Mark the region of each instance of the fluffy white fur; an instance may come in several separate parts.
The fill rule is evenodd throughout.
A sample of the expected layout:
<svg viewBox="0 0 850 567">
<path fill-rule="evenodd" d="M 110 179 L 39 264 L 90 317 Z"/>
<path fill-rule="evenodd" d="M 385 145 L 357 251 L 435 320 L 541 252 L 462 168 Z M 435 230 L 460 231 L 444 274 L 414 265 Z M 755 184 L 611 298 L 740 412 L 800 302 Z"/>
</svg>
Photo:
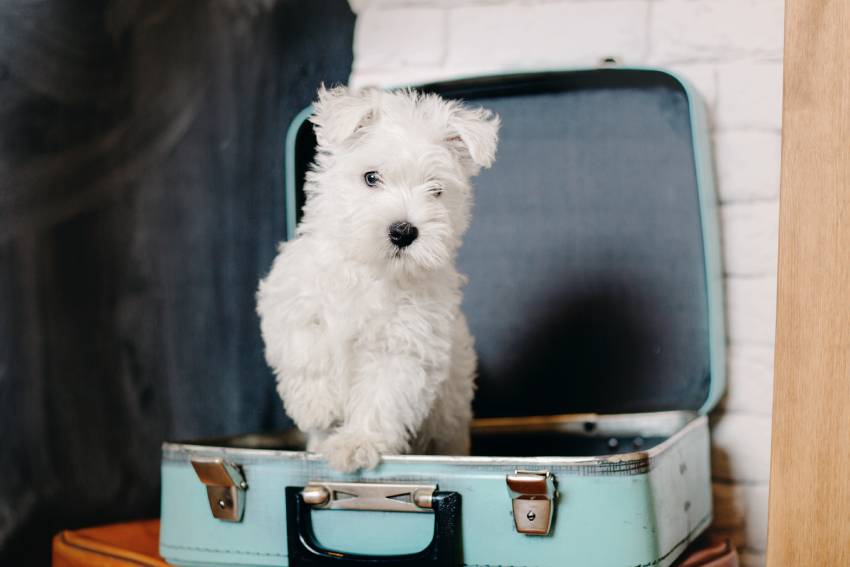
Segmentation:
<svg viewBox="0 0 850 567">
<path fill-rule="evenodd" d="M 318 140 L 318 155 L 305 181 L 306 203 L 296 239 L 282 244 L 268 276 L 259 284 L 258 307 L 267 360 L 278 377 L 278 389 L 288 414 L 308 436 L 308 450 L 323 453 L 334 468 L 345 471 L 376 467 L 382 455 L 408 452 L 467 453 L 476 361 L 472 339 L 460 309 L 464 277 L 456 271 L 455 257 L 470 219 L 472 192 L 469 180 L 483 167 L 489 167 L 495 157 L 499 119 L 489 111 L 414 92 L 353 91 L 342 87 L 320 90 L 312 120 Z M 403 220 L 418 227 L 419 237 L 407 247 L 399 248 L 389 240 L 389 225 Z M 371 188 L 363 178 L 370 170 L 378 173 L 381 182 Z"/>
</svg>

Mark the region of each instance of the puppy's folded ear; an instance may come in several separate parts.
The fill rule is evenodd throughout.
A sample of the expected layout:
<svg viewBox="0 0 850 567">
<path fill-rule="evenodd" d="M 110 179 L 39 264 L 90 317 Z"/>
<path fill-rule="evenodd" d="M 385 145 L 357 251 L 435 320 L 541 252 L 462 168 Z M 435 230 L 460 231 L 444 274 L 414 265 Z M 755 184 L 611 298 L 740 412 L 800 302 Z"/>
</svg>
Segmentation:
<svg viewBox="0 0 850 567">
<path fill-rule="evenodd" d="M 452 149 L 456 151 L 463 166 L 468 175 L 472 176 L 477 174 L 481 168 L 489 168 L 495 159 L 500 123 L 499 117 L 490 110 L 483 108 L 470 108 L 459 105 L 453 109 L 449 119 L 449 133 L 446 141 Z"/>
<path fill-rule="evenodd" d="M 381 92 L 376 89 L 366 89 L 358 91 L 353 91 L 344 86 L 339 86 L 328 89 L 323 84 L 318 91 L 318 99 L 313 105 L 314 113 L 309 120 L 314 124 L 319 147 L 331 147 L 346 141 L 363 128 L 373 122 L 377 116 L 378 100 Z"/>
</svg>

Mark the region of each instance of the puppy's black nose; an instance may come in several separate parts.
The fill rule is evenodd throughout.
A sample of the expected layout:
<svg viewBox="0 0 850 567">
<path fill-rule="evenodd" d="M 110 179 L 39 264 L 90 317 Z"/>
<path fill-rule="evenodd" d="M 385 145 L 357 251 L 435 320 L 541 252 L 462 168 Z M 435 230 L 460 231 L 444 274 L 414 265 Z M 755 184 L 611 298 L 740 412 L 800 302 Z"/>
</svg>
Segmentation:
<svg viewBox="0 0 850 567">
<path fill-rule="evenodd" d="M 418 235 L 418 229 L 413 225 L 407 222 L 396 222 L 389 226 L 389 237 L 392 243 L 400 248 L 404 248 L 414 242 Z"/>
</svg>

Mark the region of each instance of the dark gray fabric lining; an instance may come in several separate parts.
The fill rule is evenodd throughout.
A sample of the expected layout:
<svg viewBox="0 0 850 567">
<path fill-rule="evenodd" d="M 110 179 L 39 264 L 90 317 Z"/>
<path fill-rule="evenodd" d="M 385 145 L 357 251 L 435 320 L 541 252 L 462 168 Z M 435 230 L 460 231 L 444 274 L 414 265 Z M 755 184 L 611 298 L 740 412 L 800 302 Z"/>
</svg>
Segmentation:
<svg viewBox="0 0 850 567">
<path fill-rule="evenodd" d="M 460 254 L 460 269 L 470 277 L 463 305 L 477 342 L 480 375 L 476 409 L 479 415 L 518 415 L 586 411 L 611 412 L 698 408 L 706 398 L 709 355 L 704 264 L 687 101 L 682 92 L 660 87 L 641 89 L 601 90 L 480 100 L 503 117 L 503 130 L 497 164 L 478 179 L 473 223 Z"/>
</svg>

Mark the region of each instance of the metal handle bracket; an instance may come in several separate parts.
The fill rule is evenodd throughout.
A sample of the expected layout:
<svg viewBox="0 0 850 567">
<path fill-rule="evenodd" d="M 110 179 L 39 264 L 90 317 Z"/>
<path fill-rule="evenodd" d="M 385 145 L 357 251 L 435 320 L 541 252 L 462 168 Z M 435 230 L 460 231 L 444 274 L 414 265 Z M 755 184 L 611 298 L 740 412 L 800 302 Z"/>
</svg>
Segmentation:
<svg viewBox="0 0 850 567">
<path fill-rule="evenodd" d="M 303 501 L 317 509 L 338 509 L 407 512 L 426 512 L 432 509 L 432 496 L 437 489 L 437 485 L 398 484 L 380 483 L 382 484 L 311 481 L 302 491 Z"/>
</svg>

